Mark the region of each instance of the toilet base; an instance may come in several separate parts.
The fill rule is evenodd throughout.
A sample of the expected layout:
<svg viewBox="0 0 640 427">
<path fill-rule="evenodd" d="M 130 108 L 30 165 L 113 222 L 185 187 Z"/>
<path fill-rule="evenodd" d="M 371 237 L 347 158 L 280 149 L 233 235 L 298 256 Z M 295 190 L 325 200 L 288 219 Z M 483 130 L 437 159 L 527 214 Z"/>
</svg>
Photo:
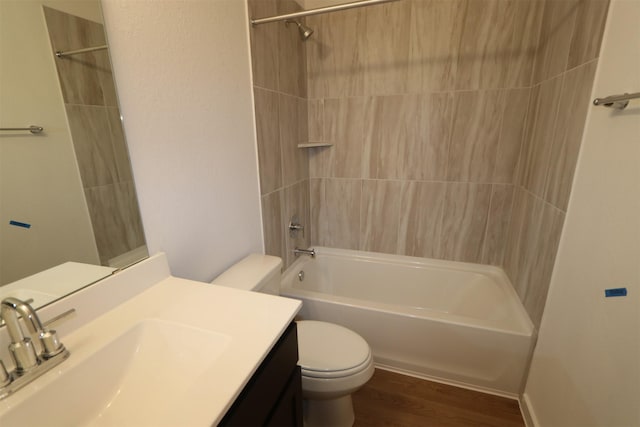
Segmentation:
<svg viewBox="0 0 640 427">
<path fill-rule="evenodd" d="M 354 424 L 355 418 L 351 395 L 347 395 L 333 399 L 318 400 L 314 399 L 304 400 L 304 409 L 303 414 L 305 427 L 324 427 L 328 426 L 337 427 L 350 427 Z"/>
</svg>

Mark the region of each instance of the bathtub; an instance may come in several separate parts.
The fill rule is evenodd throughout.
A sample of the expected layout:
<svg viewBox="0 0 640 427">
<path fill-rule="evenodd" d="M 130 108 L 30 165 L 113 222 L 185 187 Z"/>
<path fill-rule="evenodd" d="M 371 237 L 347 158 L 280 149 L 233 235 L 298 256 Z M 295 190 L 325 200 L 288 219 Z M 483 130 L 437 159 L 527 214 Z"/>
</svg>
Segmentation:
<svg viewBox="0 0 640 427">
<path fill-rule="evenodd" d="M 534 340 L 534 328 L 508 278 L 500 268 L 482 265 L 336 249 L 316 247 L 316 257 L 301 256 L 282 274 L 281 295 L 303 300 L 300 318 L 328 321 L 348 327 L 363 336 L 371 346 L 377 366 L 429 379 L 510 397 L 520 395 Z"/>
</svg>

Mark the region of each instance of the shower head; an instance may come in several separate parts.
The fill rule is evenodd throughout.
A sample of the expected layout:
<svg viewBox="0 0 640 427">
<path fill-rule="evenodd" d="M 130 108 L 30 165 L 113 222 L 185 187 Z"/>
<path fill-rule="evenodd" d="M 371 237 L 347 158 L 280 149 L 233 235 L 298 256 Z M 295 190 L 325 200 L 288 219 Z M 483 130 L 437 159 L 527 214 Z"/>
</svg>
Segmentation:
<svg viewBox="0 0 640 427">
<path fill-rule="evenodd" d="M 296 20 L 285 20 L 285 23 L 288 27 L 288 24 L 292 23 L 297 25 L 301 38 L 303 41 L 307 40 L 313 33 L 315 31 L 302 23 Z"/>
</svg>

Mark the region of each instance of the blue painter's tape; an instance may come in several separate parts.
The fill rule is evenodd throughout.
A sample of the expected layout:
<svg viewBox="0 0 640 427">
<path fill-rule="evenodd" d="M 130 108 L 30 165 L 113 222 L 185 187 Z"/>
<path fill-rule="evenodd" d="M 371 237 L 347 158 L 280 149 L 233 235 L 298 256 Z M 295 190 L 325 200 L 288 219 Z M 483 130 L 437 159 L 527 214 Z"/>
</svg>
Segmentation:
<svg viewBox="0 0 640 427">
<path fill-rule="evenodd" d="M 605 289 L 605 297 L 616 297 L 627 296 L 627 289 L 625 288 L 613 288 L 611 289 Z"/>
<path fill-rule="evenodd" d="M 31 224 L 21 222 L 12 220 L 10 220 L 9 223 L 11 225 L 29 229 L 31 226 Z"/>
</svg>

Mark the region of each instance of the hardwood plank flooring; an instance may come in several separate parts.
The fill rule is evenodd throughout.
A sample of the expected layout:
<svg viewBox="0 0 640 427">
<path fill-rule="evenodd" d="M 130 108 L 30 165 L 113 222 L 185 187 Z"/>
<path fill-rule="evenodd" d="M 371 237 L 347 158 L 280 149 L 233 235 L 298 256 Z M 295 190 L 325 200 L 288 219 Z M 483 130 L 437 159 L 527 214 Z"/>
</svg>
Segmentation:
<svg viewBox="0 0 640 427">
<path fill-rule="evenodd" d="M 418 426 L 422 427 L 431 426 L 443 427 L 462 426 L 524 427 L 524 423 L 516 400 L 509 399 L 416 378 L 376 368 L 374 376 L 364 387 L 352 395 L 355 414 L 355 427 L 396 426 L 409 427 Z"/>
</svg>

